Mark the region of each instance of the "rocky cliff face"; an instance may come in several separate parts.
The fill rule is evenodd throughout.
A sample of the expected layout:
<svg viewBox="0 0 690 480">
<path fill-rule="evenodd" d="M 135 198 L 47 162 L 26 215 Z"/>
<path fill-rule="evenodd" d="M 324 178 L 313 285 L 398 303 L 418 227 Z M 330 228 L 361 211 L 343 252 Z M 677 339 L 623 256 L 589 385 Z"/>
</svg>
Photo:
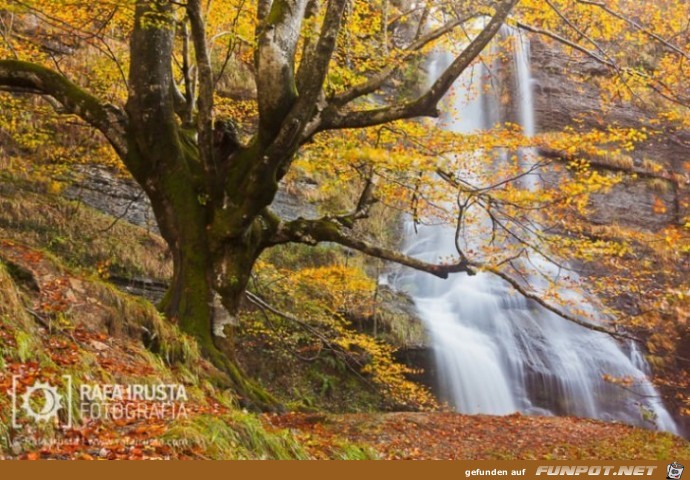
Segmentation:
<svg viewBox="0 0 690 480">
<path fill-rule="evenodd" d="M 654 175 L 627 175 L 624 181 L 616 185 L 608 192 L 591 196 L 590 220 L 593 224 L 618 225 L 639 230 L 659 231 L 673 224 L 684 223 L 690 214 L 690 179 L 686 167 L 690 161 L 690 132 L 666 128 L 639 145 L 632 155 L 632 170 L 639 170 L 649 160 L 662 167 Z M 638 129 L 645 127 L 653 131 L 660 128 L 652 123 L 654 105 L 637 105 L 622 101 L 604 106 L 597 80 L 610 73 L 593 60 L 578 58 L 565 54 L 561 48 L 550 46 L 536 38 L 531 42 L 532 70 L 535 86 L 535 106 L 538 128 L 541 132 L 562 130 L 566 125 L 584 130 L 603 129 L 610 125 Z M 618 298 L 610 299 L 617 308 L 634 315 L 641 314 L 633 295 L 623 293 Z M 677 416 L 676 420 L 686 434 L 690 431 L 690 423 L 687 418 Z M 673 388 L 661 387 L 662 392 L 667 399 L 676 398 Z M 681 370 L 685 368 L 681 363 L 677 368 Z M 679 407 L 672 401 L 674 408 Z"/>
<path fill-rule="evenodd" d="M 158 229 L 150 202 L 138 184 L 127 175 L 99 165 L 82 165 L 75 167 L 73 176 L 68 187 L 65 191 L 65 196 L 70 199 L 82 202 L 95 209 L 108 214 L 117 219 L 137 225 L 154 232 L 158 233 Z M 287 220 L 295 219 L 299 217 L 310 218 L 315 218 L 318 213 L 315 206 L 303 201 L 284 189 L 280 189 L 277 194 L 275 201 L 272 207 L 276 214 Z M 304 183 L 298 187 L 303 191 L 315 188 L 313 184 Z"/>
<path fill-rule="evenodd" d="M 641 106 L 631 102 L 603 103 L 601 90 L 597 85 L 597 79 L 609 75 L 609 71 L 593 59 L 571 56 L 556 46 L 544 42 L 537 38 L 533 38 L 531 44 L 531 54 L 532 72 L 535 83 L 535 107 L 539 128 L 543 131 L 556 131 L 568 126 L 584 129 L 605 128 L 610 125 L 634 128 L 651 127 L 653 115 L 652 111 L 653 105 L 646 104 Z M 647 156 L 666 160 L 669 167 L 675 171 L 682 171 L 683 163 L 690 160 L 690 132 L 667 130 L 662 138 L 653 138 L 640 145 L 637 152 L 639 156 Z"/>
<path fill-rule="evenodd" d="M 605 68 L 593 59 L 569 56 L 562 49 L 534 38 L 531 44 L 531 61 L 535 95 L 535 110 L 538 128 L 541 132 L 561 130 L 567 126 L 584 130 L 603 129 L 610 125 L 629 128 L 651 127 L 652 123 L 651 105 L 639 106 L 629 102 L 603 103 L 601 91 L 596 80 L 610 74 Z M 666 180 L 640 176 L 636 180 L 631 176 L 622 183 L 612 188 L 610 192 L 593 196 L 591 222 L 599 224 L 612 224 L 617 223 L 637 228 L 656 230 L 681 219 L 688 214 L 688 189 L 685 179 L 678 184 Z M 663 166 L 665 173 L 684 175 L 684 164 L 690 160 L 690 132 L 668 130 L 640 144 L 632 156 L 633 168 L 647 160 L 651 160 Z M 654 208 L 660 202 L 664 205 L 664 209 Z"/>
<path fill-rule="evenodd" d="M 150 202 L 140 187 L 131 178 L 111 169 L 98 165 L 82 165 L 75 167 L 71 181 L 64 193 L 67 198 L 81 202 L 97 210 L 112 216 L 116 219 L 128 222 L 158 233 L 158 229 Z"/>
</svg>

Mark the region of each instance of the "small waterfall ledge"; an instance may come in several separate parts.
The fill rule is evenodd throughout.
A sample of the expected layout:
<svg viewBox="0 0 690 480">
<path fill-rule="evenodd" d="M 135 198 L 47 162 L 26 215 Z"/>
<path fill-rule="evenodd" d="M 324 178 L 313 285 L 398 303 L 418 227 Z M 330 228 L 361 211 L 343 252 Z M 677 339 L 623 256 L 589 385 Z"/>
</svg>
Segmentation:
<svg viewBox="0 0 690 480">
<path fill-rule="evenodd" d="M 446 280 L 406 269 L 396 274 L 392 284 L 410 293 L 429 332 L 435 355 L 442 398 L 461 413 L 502 415 L 517 412 L 533 415 L 568 415 L 623 422 L 677 433 L 677 426 L 648 378 L 649 368 L 636 345 L 621 345 L 609 336 L 573 324 L 518 295 L 500 279 L 482 272 L 473 277 L 457 273 Z M 455 94 L 448 98 L 451 113 L 442 119 L 443 128 L 464 133 L 485 130 L 502 121 L 499 101 L 483 88 L 478 96 L 468 91 L 487 72 L 484 66 L 467 72 L 454 86 Z M 514 88 L 517 119 L 528 137 L 536 133 L 528 41 L 506 27 L 502 36 L 512 39 Z M 406 225 L 405 248 L 408 254 L 432 262 L 456 254 L 454 229 L 447 226 L 410 225 Z M 436 53 L 430 63 L 430 77 L 438 76 L 452 59 L 450 53 Z M 632 386 L 624 388 L 606 381 L 604 375 L 636 379 Z M 586 298 L 579 296 L 577 304 L 590 305 Z M 529 157 L 529 152 L 520 152 L 521 157 Z"/>
</svg>

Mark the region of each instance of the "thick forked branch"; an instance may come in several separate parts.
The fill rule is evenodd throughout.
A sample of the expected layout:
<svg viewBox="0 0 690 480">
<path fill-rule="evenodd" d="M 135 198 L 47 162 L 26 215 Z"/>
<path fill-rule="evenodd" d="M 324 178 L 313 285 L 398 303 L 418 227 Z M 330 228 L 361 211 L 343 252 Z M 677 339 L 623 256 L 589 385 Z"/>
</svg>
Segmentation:
<svg viewBox="0 0 690 480">
<path fill-rule="evenodd" d="M 0 60 L 0 89 L 28 92 L 52 97 L 63 106 L 65 112 L 76 115 L 103 133 L 120 157 L 125 159 L 128 149 L 125 135 L 126 123 L 126 117 L 123 111 L 98 99 L 60 74 L 48 68 L 36 64 L 15 60 Z"/>
<path fill-rule="evenodd" d="M 344 233 L 336 219 L 326 217 L 310 221 L 302 218 L 288 222 L 282 222 L 278 224 L 275 235 L 269 246 L 287 243 L 293 243 L 316 244 L 322 242 L 332 242 L 356 250 L 369 256 L 392 262 L 445 279 L 451 274 L 464 272 L 471 276 L 482 270 L 497 276 L 506 282 L 519 293 L 526 298 L 535 302 L 542 307 L 566 320 L 588 329 L 620 338 L 638 340 L 638 339 L 626 333 L 612 330 L 604 326 L 585 321 L 551 304 L 539 295 L 496 267 L 462 258 L 457 263 L 443 264 L 433 264 L 408 256 L 397 251 L 379 247 Z"/>
<path fill-rule="evenodd" d="M 460 259 L 457 263 L 447 264 L 433 264 L 406 255 L 396 251 L 373 245 L 363 240 L 355 238 L 342 231 L 342 226 L 336 220 L 329 218 L 310 220 L 300 218 L 293 221 L 280 223 L 276 229 L 276 233 L 269 246 L 278 244 L 291 243 L 315 244 L 323 242 L 332 242 L 358 251 L 373 257 L 392 262 L 434 275 L 440 278 L 447 278 L 449 274 L 463 272 L 473 275 L 474 270 L 466 259 Z"/>
<path fill-rule="evenodd" d="M 392 262 L 445 279 L 451 274 L 464 272 L 470 275 L 474 275 L 479 271 L 484 271 L 497 276 L 506 282 L 519 293 L 526 298 L 535 302 L 542 307 L 566 320 L 588 329 L 620 338 L 638 340 L 634 337 L 626 333 L 612 330 L 603 326 L 592 323 L 572 315 L 562 309 L 552 305 L 539 295 L 496 267 L 462 258 L 457 263 L 443 264 L 432 264 L 406 255 L 396 251 L 375 246 L 342 232 L 340 223 L 335 219 L 325 217 L 320 219 L 312 220 L 306 220 L 302 218 L 288 222 L 282 222 L 278 224 L 275 235 L 269 246 L 287 243 L 293 243 L 316 244 L 322 242 L 332 242 L 356 250 L 369 256 Z"/>
<path fill-rule="evenodd" d="M 328 5 L 318 40 L 313 48 L 307 49 L 307 57 L 303 59 L 298 74 L 297 83 L 300 89 L 295 103 L 284 121 L 279 134 L 269 150 L 269 156 L 277 160 L 278 178 L 282 177 L 286 170 L 293 152 L 299 145 L 299 139 L 307 124 L 314 114 L 325 81 L 332 56 L 335 49 L 337 37 L 341 27 L 343 15 L 348 0 L 330 0 Z"/>
<path fill-rule="evenodd" d="M 422 116 L 438 116 L 438 110 L 437 105 L 455 81 L 484 49 L 499 31 L 511 11 L 519 0 L 504 0 L 497 5 L 496 11 L 488 24 L 425 93 L 412 102 L 369 110 L 349 112 L 337 108 L 329 109 L 324 112 L 324 118 L 318 130 L 370 127 L 397 120 L 406 119 Z"/>
<path fill-rule="evenodd" d="M 144 152 L 156 152 L 155 158 L 150 158 L 146 165 L 142 165 L 147 172 L 137 169 L 131 173 L 139 180 L 151 172 L 151 169 L 176 160 L 179 155 L 178 130 L 175 114 L 174 98 L 172 94 L 174 80 L 172 69 L 172 58 L 174 42 L 174 21 L 172 5 L 168 0 L 137 0 L 135 14 L 135 27 L 130 40 L 130 53 L 129 98 L 126 106 L 134 134 L 134 139 L 139 149 Z"/>
<path fill-rule="evenodd" d="M 344 10 L 349 0 L 330 0 L 328 4 L 320 35 L 314 49 L 310 49 L 308 57 L 304 58 L 300 67 L 297 81 L 300 87 L 299 94 L 299 100 L 296 113 L 299 117 L 305 106 L 314 104 L 321 91 L 335 47 L 338 34 L 341 26 Z"/>
<path fill-rule="evenodd" d="M 201 157 L 207 177 L 211 178 L 216 173 L 213 155 L 213 115 L 214 83 L 210 57 L 208 49 L 201 0 L 187 0 L 187 11 L 190 21 L 192 33 L 192 39 L 196 56 L 199 82 L 197 126 L 199 138 L 198 143 Z"/>
<path fill-rule="evenodd" d="M 184 96 L 180 91 L 173 81 L 173 92 L 175 103 L 175 108 L 182 120 L 184 125 L 188 127 L 193 124 L 194 114 L 196 110 L 196 77 L 193 72 L 192 64 L 190 40 L 190 35 L 188 23 L 185 20 L 182 24 L 183 45 L 182 48 L 182 66 L 183 78 L 185 89 Z"/>
<path fill-rule="evenodd" d="M 286 116 L 292 107 L 297 97 L 297 92 L 294 71 L 295 56 L 306 6 L 307 0 L 274 0 L 268 13 L 258 28 L 257 72 L 256 79 L 260 119 L 260 133 L 266 141 L 271 142 L 277 134 Z"/>
<path fill-rule="evenodd" d="M 302 59 L 307 59 L 314 55 L 314 49 L 318 42 L 318 35 L 316 35 L 317 20 L 319 16 L 322 5 L 321 0 L 309 0 L 305 8 L 304 24 L 303 28 L 305 32 L 303 36 Z M 300 64 L 296 77 L 298 91 L 302 91 L 303 87 L 300 82 L 305 80 L 304 68 L 307 63 L 303 60 Z"/>
</svg>

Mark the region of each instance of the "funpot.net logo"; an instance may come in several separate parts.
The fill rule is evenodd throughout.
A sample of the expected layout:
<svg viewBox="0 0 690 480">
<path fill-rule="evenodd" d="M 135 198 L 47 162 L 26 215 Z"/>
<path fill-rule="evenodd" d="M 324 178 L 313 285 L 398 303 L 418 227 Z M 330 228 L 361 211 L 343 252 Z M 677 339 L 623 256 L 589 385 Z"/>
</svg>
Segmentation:
<svg viewBox="0 0 690 480">
<path fill-rule="evenodd" d="M 35 379 L 32 383 L 26 385 L 20 375 L 13 375 L 12 380 L 12 389 L 10 393 L 12 400 L 12 423 L 14 428 L 20 428 L 28 423 L 55 422 L 71 429 L 75 417 L 84 420 L 105 421 L 109 420 L 130 422 L 140 420 L 173 420 L 187 417 L 187 405 L 188 397 L 184 384 L 109 384 L 83 383 L 76 386 L 71 375 L 62 375 L 60 384 Z"/>
<path fill-rule="evenodd" d="M 667 466 L 667 480 L 680 480 L 683 474 L 684 466 L 677 462 L 673 462 Z"/>
</svg>

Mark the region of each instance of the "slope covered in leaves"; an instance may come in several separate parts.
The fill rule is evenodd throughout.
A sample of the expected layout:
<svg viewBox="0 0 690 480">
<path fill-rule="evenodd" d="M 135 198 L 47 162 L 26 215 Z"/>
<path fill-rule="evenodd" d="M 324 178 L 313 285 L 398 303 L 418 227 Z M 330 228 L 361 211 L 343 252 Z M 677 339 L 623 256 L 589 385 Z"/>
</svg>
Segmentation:
<svg viewBox="0 0 690 480">
<path fill-rule="evenodd" d="M 507 416 L 465 415 L 450 413 L 392 413 L 365 415 L 306 415 L 300 414 L 268 415 L 263 419 L 266 424 L 278 429 L 289 428 L 314 456 L 322 458 L 330 453 L 323 447 L 331 442 L 344 440 L 369 447 L 385 459 L 431 459 L 454 460 L 462 459 L 485 460 L 544 459 L 548 460 L 587 459 L 609 460 L 618 459 L 654 459 L 687 458 L 690 454 L 690 443 L 673 435 L 645 430 L 624 425 L 577 418 L 559 417 L 533 417 L 516 414 Z"/>
<path fill-rule="evenodd" d="M 281 403 L 296 409 L 357 412 L 384 409 L 415 409 L 432 407 L 434 402 L 426 388 L 409 381 L 405 376 L 412 371 L 395 361 L 394 348 L 410 342 L 419 343 L 424 335 L 420 324 L 407 315 L 376 307 L 385 295 L 366 272 L 364 259 L 346 255 L 333 248 L 304 249 L 285 246 L 262 258 L 252 279 L 251 290 L 235 332 L 238 363 Z M 65 184 L 35 174 L 36 170 L 28 167 L 27 174 L 6 173 L 0 184 L 0 238 L 47 253 L 59 263 L 72 270 L 75 277 L 89 277 L 104 285 L 117 285 L 129 292 L 133 291 L 154 301 L 150 284 L 161 296 L 171 276 L 170 257 L 161 238 L 153 232 L 93 210 L 79 201 L 68 201 L 60 192 Z M 66 297 L 46 300 L 48 319 L 68 320 L 80 307 L 75 305 L 74 294 L 70 289 Z M 94 321 L 96 328 L 120 328 Z"/>
<path fill-rule="evenodd" d="M 0 251 L 0 351 L 3 368 L 0 377 L 0 457 L 27 459 L 51 458 L 74 459 L 237 458 L 305 458 L 309 457 L 288 433 L 267 433 L 254 415 L 242 411 L 233 395 L 217 382 L 218 372 L 200 357 L 195 342 L 164 322 L 153 308 L 144 302 L 124 295 L 98 280 L 78 277 L 58 263 L 50 255 L 12 241 L 2 240 Z M 82 418 L 71 428 L 64 428 L 53 422 L 33 424 L 27 419 L 17 429 L 12 426 L 10 393 L 14 378 L 22 391 L 38 380 L 61 386 L 62 376 L 67 374 L 80 381 L 104 384 L 183 384 L 187 392 L 186 414 L 173 419 L 90 420 Z M 141 340 L 157 338 L 156 353 Z"/>
</svg>

